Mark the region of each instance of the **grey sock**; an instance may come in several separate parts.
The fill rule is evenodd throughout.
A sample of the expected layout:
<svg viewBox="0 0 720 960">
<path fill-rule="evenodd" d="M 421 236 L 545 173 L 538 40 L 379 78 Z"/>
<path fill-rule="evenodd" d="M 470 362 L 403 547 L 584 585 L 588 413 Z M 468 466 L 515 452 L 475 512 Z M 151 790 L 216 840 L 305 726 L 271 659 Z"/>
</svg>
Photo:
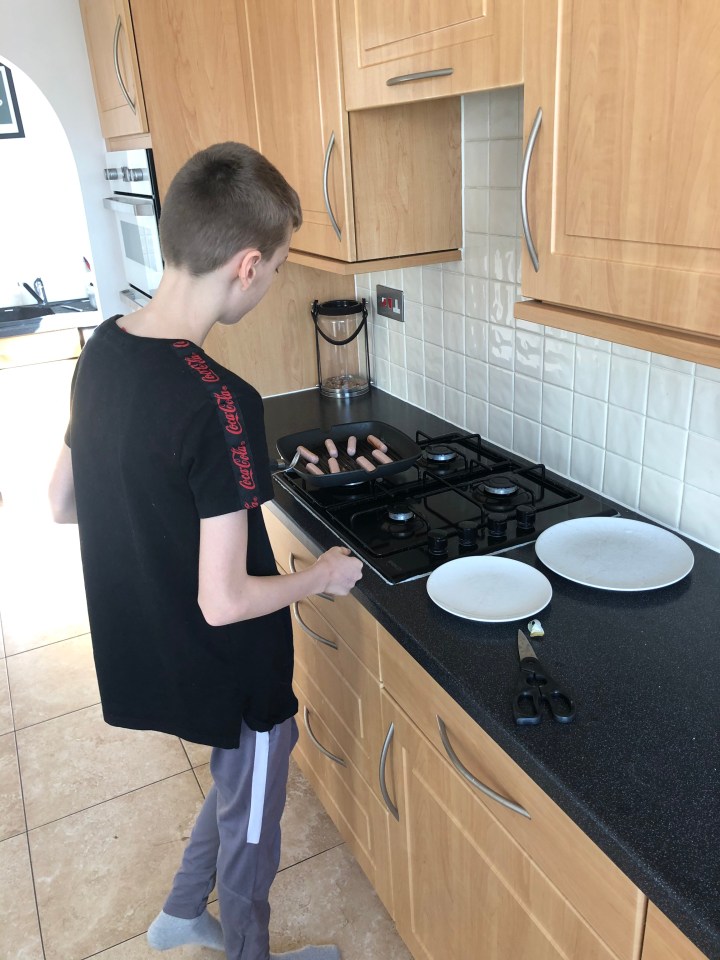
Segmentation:
<svg viewBox="0 0 720 960">
<path fill-rule="evenodd" d="M 199 917 L 192 919 L 178 918 L 161 911 L 149 928 L 147 934 L 147 940 L 150 946 L 161 951 L 184 945 L 195 944 L 224 952 L 224 943 L 221 925 L 206 909 Z"/>
<path fill-rule="evenodd" d="M 327 945 L 325 946 L 307 946 L 298 950 L 287 952 L 280 954 L 270 954 L 270 960 L 340 960 L 341 955 L 338 947 L 334 945 Z"/>
</svg>

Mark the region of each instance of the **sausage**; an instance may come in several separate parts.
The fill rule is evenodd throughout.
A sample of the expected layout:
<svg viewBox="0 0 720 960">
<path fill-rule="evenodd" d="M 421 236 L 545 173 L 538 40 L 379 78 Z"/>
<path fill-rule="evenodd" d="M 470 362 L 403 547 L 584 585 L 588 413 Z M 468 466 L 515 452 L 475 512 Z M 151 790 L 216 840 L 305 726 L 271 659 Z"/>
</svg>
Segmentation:
<svg viewBox="0 0 720 960">
<path fill-rule="evenodd" d="M 306 467 L 306 471 L 312 475 L 321 476 L 325 475 L 322 469 L 312 463 L 308 463 Z"/>
<path fill-rule="evenodd" d="M 387 453 L 387 446 L 379 439 L 373 435 L 367 435 L 367 442 L 374 447 L 384 453 Z"/>
<path fill-rule="evenodd" d="M 348 456 L 353 457 L 355 456 L 357 448 L 357 439 L 354 435 L 347 438 L 347 452 Z"/>
<path fill-rule="evenodd" d="M 331 474 L 336 474 L 340 472 L 340 467 L 338 462 L 336 458 L 331 457 L 328 459 L 328 463 L 329 469 Z"/>
<path fill-rule="evenodd" d="M 369 460 L 366 457 L 360 456 L 356 458 L 356 463 L 368 472 L 372 472 L 376 469 L 375 465 Z"/>
<path fill-rule="evenodd" d="M 313 453 L 308 449 L 301 445 L 296 448 L 301 457 L 309 463 L 316 464 L 319 462 L 319 457 Z"/>
<path fill-rule="evenodd" d="M 380 462 L 382 464 L 387 464 L 393 462 L 392 458 L 385 453 L 378 449 L 374 449 L 372 453 L 373 458 Z"/>
<path fill-rule="evenodd" d="M 333 440 L 329 438 L 325 440 L 325 446 L 328 452 L 329 456 L 333 458 L 337 458 L 338 452 Z"/>
</svg>

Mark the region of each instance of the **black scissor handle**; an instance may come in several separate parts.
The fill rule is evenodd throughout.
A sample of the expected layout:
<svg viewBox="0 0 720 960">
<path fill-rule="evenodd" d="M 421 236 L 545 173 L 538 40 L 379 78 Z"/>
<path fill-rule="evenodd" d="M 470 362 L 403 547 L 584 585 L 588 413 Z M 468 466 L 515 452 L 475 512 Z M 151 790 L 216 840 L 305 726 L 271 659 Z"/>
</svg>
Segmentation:
<svg viewBox="0 0 720 960">
<path fill-rule="evenodd" d="M 522 661 L 520 668 L 520 678 L 513 700 L 513 714 L 518 725 L 532 725 L 540 723 L 542 719 L 541 705 L 543 700 L 547 703 L 554 720 L 561 723 L 570 723 L 575 717 L 575 707 L 571 698 L 543 669 L 539 661 L 528 658 Z"/>
</svg>

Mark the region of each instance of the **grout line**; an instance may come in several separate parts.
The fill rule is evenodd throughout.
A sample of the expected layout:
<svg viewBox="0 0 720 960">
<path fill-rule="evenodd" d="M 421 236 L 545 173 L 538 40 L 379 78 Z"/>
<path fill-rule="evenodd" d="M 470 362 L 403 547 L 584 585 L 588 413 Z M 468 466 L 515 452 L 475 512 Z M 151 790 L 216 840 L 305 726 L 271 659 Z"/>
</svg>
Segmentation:
<svg viewBox="0 0 720 960">
<path fill-rule="evenodd" d="M 100 700 L 76 708 L 67 710 L 61 713 L 22 725 L 14 727 L 15 732 L 29 730 L 36 726 L 69 716 L 97 706 L 101 706 Z"/>
<path fill-rule="evenodd" d="M 76 634 L 66 637 L 62 637 L 34 647 L 30 647 L 24 650 L 19 650 L 8 654 L 6 643 L 5 646 L 5 659 L 30 653 L 74 639 L 81 637 L 90 635 L 90 630 L 88 626 L 88 629 Z M 0 612 L 0 623 L 3 617 Z"/>
<path fill-rule="evenodd" d="M 338 843 L 334 844 L 326 849 L 310 855 L 291 864 L 289 864 L 278 871 L 277 876 L 295 867 L 308 862 L 339 847 L 346 845 L 344 840 L 340 840 Z"/>
</svg>

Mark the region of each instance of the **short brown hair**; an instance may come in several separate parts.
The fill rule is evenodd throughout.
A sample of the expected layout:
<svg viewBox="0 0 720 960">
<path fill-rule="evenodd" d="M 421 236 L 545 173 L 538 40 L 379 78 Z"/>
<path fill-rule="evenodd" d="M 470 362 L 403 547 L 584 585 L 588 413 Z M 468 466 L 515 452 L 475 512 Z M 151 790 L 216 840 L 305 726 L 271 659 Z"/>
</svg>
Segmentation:
<svg viewBox="0 0 720 960">
<path fill-rule="evenodd" d="M 296 229 L 303 223 L 299 196 L 272 163 L 249 146 L 231 141 L 211 146 L 190 158 L 172 180 L 163 203 L 160 219 L 160 238 L 163 257 L 169 265 L 183 268 L 197 277 L 224 266 L 238 251 L 254 247 L 269 258 L 287 238 L 290 227 Z"/>
</svg>

